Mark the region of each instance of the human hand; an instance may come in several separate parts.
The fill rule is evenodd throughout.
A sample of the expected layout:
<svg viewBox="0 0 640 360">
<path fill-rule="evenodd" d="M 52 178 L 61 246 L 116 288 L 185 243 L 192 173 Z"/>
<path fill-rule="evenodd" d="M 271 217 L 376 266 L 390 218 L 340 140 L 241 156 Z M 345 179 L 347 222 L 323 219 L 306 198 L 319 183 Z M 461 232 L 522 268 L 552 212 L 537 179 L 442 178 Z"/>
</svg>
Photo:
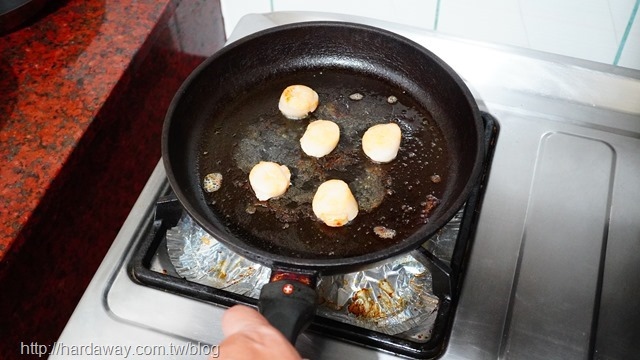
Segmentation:
<svg viewBox="0 0 640 360">
<path fill-rule="evenodd" d="M 241 305 L 236 305 L 225 311 L 222 320 L 222 330 L 225 337 L 220 345 L 217 359 L 230 360 L 243 360 L 247 359 L 254 360 L 270 359 L 293 360 L 301 360 L 301 357 L 293 346 L 278 330 L 271 326 L 265 318 L 257 311 L 249 307 Z"/>
</svg>

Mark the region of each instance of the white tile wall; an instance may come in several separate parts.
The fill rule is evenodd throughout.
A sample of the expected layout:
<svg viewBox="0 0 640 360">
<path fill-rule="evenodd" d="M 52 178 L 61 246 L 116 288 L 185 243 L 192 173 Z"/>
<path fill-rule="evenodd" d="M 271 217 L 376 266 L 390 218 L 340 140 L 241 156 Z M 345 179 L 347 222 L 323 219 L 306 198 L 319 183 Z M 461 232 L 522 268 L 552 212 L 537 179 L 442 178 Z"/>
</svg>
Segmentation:
<svg viewBox="0 0 640 360">
<path fill-rule="evenodd" d="M 271 0 L 220 0 L 223 17 L 227 37 L 233 30 L 242 16 L 253 13 L 265 13 L 273 11 L 272 10 Z"/>
<path fill-rule="evenodd" d="M 613 23 L 607 0 L 520 0 L 523 22 L 526 29 L 530 47 L 539 50 L 606 63 L 613 63 L 618 46 Z"/>
<path fill-rule="evenodd" d="M 484 0 L 480 1 L 470 0 L 441 0 L 437 30 L 441 32 L 477 40 L 521 46 L 525 47 L 529 46 L 526 29 L 522 20 L 521 10 L 517 0 Z"/>
<path fill-rule="evenodd" d="M 635 20 L 629 34 L 623 51 L 622 51 L 618 65 L 633 68 L 640 69 L 640 10 L 638 10 Z M 640 94 L 638 94 L 639 102 L 640 100 Z"/>
<path fill-rule="evenodd" d="M 246 14 L 276 11 L 314 11 L 344 13 L 380 19 L 433 30 L 475 40 L 519 46 L 605 63 L 640 69 L 640 14 L 633 16 L 638 10 L 639 0 L 420 0 L 401 0 L 397 1 L 379 0 L 221 0 L 227 35 L 231 32 L 241 17 Z M 634 20 L 629 28 L 630 20 Z"/>
<path fill-rule="evenodd" d="M 609 10 L 611 14 L 611 18 L 614 28 L 617 43 L 621 41 L 629 20 L 632 13 L 635 1 L 631 0 L 608 0 Z"/>
<path fill-rule="evenodd" d="M 392 2 L 388 0 L 275 0 L 271 0 L 273 4 L 273 11 L 310 11 L 333 12 L 380 19 L 393 22 L 430 29 L 433 29 L 437 0 L 405 0 Z"/>
</svg>

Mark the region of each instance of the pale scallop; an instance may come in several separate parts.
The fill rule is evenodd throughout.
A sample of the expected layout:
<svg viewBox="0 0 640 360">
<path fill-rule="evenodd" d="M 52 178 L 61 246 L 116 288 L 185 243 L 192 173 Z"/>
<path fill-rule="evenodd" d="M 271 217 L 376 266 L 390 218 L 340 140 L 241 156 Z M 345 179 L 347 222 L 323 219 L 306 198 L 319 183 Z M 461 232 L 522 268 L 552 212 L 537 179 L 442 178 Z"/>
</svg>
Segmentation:
<svg viewBox="0 0 640 360">
<path fill-rule="evenodd" d="M 386 163 L 392 161 L 397 155 L 400 145 L 402 137 L 400 127 L 394 123 L 389 123 L 385 124 L 380 124 L 370 127 L 363 136 L 362 141 L 362 148 L 366 155 L 372 160 L 379 163 Z"/>
<path fill-rule="evenodd" d="M 339 141 L 340 135 L 340 130 L 337 124 L 331 121 L 325 120 L 319 120 L 309 123 L 305 132 L 300 140 L 301 148 L 307 155 L 318 158 L 325 156 L 335 149 Z"/>
<path fill-rule="evenodd" d="M 346 224 L 357 216 L 358 212 L 358 204 L 349 187 L 343 180 L 332 179 L 322 183 L 318 188 L 314 196 L 312 203 L 312 209 L 315 215 L 327 225 L 333 227 L 339 227 Z"/>
<path fill-rule="evenodd" d="M 261 201 L 265 201 L 269 199 L 283 195 L 289 187 L 291 174 L 289 170 L 285 165 L 281 165 L 274 162 L 269 162 L 261 161 L 252 168 L 249 175 L 250 184 L 255 193 L 257 198 Z"/>
<path fill-rule="evenodd" d="M 286 88 L 281 95 L 278 107 L 284 116 L 290 119 L 302 119 L 307 117 L 309 113 L 313 112 L 317 108 L 319 100 L 318 94 L 312 89 L 304 85 L 291 85 Z"/>
</svg>

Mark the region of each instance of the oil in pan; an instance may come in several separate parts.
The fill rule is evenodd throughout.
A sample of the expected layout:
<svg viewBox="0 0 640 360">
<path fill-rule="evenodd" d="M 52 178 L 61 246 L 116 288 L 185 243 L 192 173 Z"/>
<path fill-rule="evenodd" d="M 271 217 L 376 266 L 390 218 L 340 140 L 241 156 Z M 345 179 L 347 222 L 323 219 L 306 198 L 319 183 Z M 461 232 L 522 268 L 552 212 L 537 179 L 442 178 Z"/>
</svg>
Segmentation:
<svg viewBox="0 0 640 360">
<path fill-rule="evenodd" d="M 227 220 L 231 229 L 260 248 L 289 256 L 323 258 L 357 256 L 388 248 L 392 242 L 399 242 L 425 223 L 446 190 L 448 171 L 447 145 L 437 123 L 428 111 L 401 89 L 381 80 L 333 69 L 320 71 L 299 72 L 265 83 L 238 97 L 219 113 L 213 115 L 212 123 L 224 123 L 224 127 L 213 127 L 200 146 L 199 172 L 202 179 L 209 173 L 222 173 L 225 180 L 219 191 L 205 194 L 213 210 Z M 311 202 L 316 188 L 327 179 L 340 179 L 348 183 L 358 202 L 360 214 L 349 224 L 340 228 L 331 228 L 317 220 L 311 209 Z M 284 195 L 265 201 L 257 201 L 248 182 L 248 172 L 260 161 L 271 161 L 286 165 L 291 170 L 291 185 Z M 386 164 L 373 163 L 362 151 L 361 137 L 370 126 L 390 122 L 399 124 L 402 134 L 402 142 L 396 159 Z M 318 119 L 331 120 L 340 126 L 340 142 L 331 153 L 319 159 L 307 156 L 300 148 L 299 140 L 309 122 Z M 292 84 L 305 84 L 319 93 L 319 107 L 305 120 L 289 120 L 278 111 L 277 103 L 282 90 Z M 233 154 L 219 154 L 216 150 L 231 140 Z M 380 236 L 380 229 L 384 229 L 394 236 Z"/>
</svg>

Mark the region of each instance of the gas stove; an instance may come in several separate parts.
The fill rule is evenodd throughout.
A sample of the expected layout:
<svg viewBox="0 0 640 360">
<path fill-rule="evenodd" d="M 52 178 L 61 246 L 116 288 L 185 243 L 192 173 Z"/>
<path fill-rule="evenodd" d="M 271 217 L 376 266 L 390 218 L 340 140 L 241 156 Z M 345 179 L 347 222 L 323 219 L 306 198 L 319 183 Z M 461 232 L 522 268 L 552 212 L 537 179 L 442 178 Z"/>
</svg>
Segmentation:
<svg viewBox="0 0 640 360">
<path fill-rule="evenodd" d="M 362 271 L 344 275 L 321 277 L 318 292 L 321 305 L 309 331 L 319 334 L 330 334 L 335 338 L 414 358 L 432 358 L 441 353 L 451 324 L 470 245 L 483 195 L 499 130 L 497 121 L 489 113 L 483 113 L 485 153 L 483 175 L 465 204 L 448 224 L 416 250 L 367 267 Z M 259 291 L 269 278 L 269 268 L 251 262 L 230 251 L 210 236 L 188 216 L 171 192 L 157 200 L 151 225 L 128 263 L 129 273 L 135 282 L 221 306 L 240 304 L 256 306 Z"/>
<path fill-rule="evenodd" d="M 240 21 L 229 41 L 269 27 L 298 21 L 325 20 L 359 22 L 387 29 L 418 42 L 447 62 L 467 83 L 489 123 L 487 141 L 495 144 L 491 169 L 481 187 L 467 203 L 462 251 L 454 252 L 448 263 L 427 251 L 430 263 L 434 278 L 437 295 L 441 304 L 430 341 L 424 342 L 409 341 L 367 329 L 340 325 L 321 317 L 298 339 L 297 348 L 304 357 L 315 359 L 377 359 L 442 357 L 448 359 L 506 358 L 628 358 L 640 350 L 640 314 L 634 301 L 640 294 L 640 275 L 637 264 L 640 259 L 640 186 L 640 72 L 553 55 L 462 40 L 419 29 L 369 19 L 331 14 L 289 12 L 247 16 Z M 130 346 L 132 356 L 154 354 L 158 357 L 204 358 L 203 352 L 221 342 L 220 320 L 225 308 L 235 303 L 255 304 L 251 297 L 234 294 L 185 280 L 175 275 L 157 230 L 174 225 L 182 211 L 177 203 L 164 196 L 170 193 L 163 166 L 159 163 L 57 343 L 66 346 L 109 345 Z M 495 118 L 500 125 L 500 135 L 495 143 Z M 50 358 L 66 358 L 59 352 Z"/>
</svg>

